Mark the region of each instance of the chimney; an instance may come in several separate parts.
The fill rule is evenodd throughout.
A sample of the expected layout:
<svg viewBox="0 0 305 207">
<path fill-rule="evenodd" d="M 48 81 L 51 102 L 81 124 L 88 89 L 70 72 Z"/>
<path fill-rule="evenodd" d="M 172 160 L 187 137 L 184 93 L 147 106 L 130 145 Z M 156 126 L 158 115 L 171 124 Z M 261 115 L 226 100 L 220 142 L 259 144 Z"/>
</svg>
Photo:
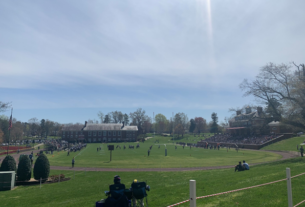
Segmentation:
<svg viewBox="0 0 305 207">
<path fill-rule="evenodd" d="M 240 115 L 241 113 L 241 111 L 239 110 L 236 111 L 236 116 Z"/>
<path fill-rule="evenodd" d="M 124 121 L 121 123 L 123 124 L 121 128 L 122 130 L 124 127 Z"/>
<path fill-rule="evenodd" d="M 262 113 L 262 107 L 257 107 L 257 111 L 259 115 L 260 114 Z"/>
<path fill-rule="evenodd" d="M 87 125 L 87 121 L 85 121 L 85 124 L 81 130 L 83 130 Z"/>
</svg>

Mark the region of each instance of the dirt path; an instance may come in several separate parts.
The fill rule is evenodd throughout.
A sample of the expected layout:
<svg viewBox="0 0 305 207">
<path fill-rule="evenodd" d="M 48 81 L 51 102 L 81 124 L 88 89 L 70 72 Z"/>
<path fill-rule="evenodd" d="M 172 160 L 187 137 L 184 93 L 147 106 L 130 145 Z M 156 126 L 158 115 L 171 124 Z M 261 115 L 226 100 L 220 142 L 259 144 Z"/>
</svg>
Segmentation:
<svg viewBox="0 0 305 207">
<path fill-rule="evenodd" d="M 203 167 L 183 168 L 133 168 L 107 168 L 83 167 L 77 167 L 71 168 L 73 167 L 59 166 L 51 166 L 52 171 L 53 170 L 66 170 L 85 171 L 104 171 L 123 172 L 138 172 L 157 171 L 168 171 L 166 172 L 175 171 L 191 171 L 204 170 L 221 169 L 232 168 L 232 170 L 234 166 L 230 165 L 231 166 L 221 166 Z M 283 160 L 295 157 L 298 157 L 288 152 L 278 151 L 264 151 L 267 152 L 272 152 L 280 155 L 283 157 L 282 158 L 278 160 Z M 251 166 L 253 166 L 264 163 L 264 162 L 260 163 L 251 164 Z M 75 163 L 75 166 L 77 166 L 77 163 Z"/>
</svg>

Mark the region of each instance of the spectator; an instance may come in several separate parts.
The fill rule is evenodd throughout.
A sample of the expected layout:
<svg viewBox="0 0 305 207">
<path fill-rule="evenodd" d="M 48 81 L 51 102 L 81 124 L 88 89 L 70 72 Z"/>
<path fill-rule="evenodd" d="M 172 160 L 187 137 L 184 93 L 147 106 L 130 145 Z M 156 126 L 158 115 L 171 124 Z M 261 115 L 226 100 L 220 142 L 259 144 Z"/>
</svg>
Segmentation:
<svg viewBox="0 0 305 207">
<path fill-rule="evenodd" d="M 245 162 L 245 160 L 243 160 L 243 166 L 245 170 L 249 170 L 250 168 L 248 164 L 248 163 Z"/>
<path fill-rule="evenodd" d="M 235 172 L 238 171 L 244 171 L 245 170 L 242 164 L 241 163 L 240 161 L 239 164 L 235 166 Z"/>
<path fill-rule="evenodd" d="M 303 157 L 304 149 L 302 145 L 300 149 L 301 155 L 301 157 Z"/>
<path fill-rule="evenodd" d="M 73 156 L 72 163 L 72 168 L 74 168 L 74 166 L 75 160 Z"/>
<path fill-rule="evenodd" d="M 120 176 L 116 175 L 114 177 L 114 184 L 121 184 L 121 180 Z"/>
</svg>

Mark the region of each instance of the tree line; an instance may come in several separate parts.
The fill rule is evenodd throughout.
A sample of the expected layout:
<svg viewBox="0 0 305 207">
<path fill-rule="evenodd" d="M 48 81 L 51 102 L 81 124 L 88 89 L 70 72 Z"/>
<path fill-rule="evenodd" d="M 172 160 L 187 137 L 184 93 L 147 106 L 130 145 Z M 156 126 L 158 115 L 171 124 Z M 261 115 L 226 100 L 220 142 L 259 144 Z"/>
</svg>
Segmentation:
<svg viewBox="0 0 305 207">
<path fill-rule="evenodd" d="M 37 136 L 41 137 L 52 136 L 60 136 L 61 134 L 62 124 L 47 119 L 43 119 L 39 120 L 36 117 L 29 119 L 28 122 L 23 122 L 19 121 L 15 118 L 12 119 L 12 124 L 13 126 L 10 131 L 10 142 L 16 142 L 16 141 L 24 139 L 24 138 Z M 7 143 L 9 140 L 9 118 L 3 115 L 1 116 L 0 117 L 0 143 L 5 142 L 3 143 Z"/>
</svg>

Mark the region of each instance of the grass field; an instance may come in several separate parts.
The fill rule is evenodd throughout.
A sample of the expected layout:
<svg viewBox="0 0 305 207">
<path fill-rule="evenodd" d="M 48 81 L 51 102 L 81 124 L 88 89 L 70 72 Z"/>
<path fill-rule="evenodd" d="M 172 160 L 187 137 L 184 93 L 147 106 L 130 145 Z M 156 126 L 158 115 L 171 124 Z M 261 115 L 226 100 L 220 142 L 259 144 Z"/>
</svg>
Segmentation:
<svg viewBox="0 0 305 207">
<path fill-rule="evenodd" d="M 288 151 L 297 151 L 297 146 L 298 144 L 300 149 L 300 144 L 304 142 L 305 138 L 305 136 L 300 136 L 302 137 L 294 137 L 289 139 L 283 140 L 273 144 L 267 146 L 261 149 L 264 150 L 271 150 Z M 305 147 L 304 145 L 303 148 Z"/>
<path fill-rule="evenodd" d="M 269 164 L 254 166 L 248 171 L 240 172 L 235 173 L 233 169 L 227 169 L 203 171 L 163 172 L 119 172 L 123 183 L 128 187 L 133 179 L 137 179 L 141 181 L 146 181 L 151 186 L 151 190 L 148 194 L 148 201 L 151 207 L 161 207 L 176 203 L 185 200 L 189 199 L 189 179 L 195 179 L 197 184 L 197 196 L 207 195 L 251 186 L 273 181 L 285 178 L 285 171 L 286 167 L 290 167 L 292 176 L 300 173 L 305 172 L 305 161 L 301 158 L 295 158 L 284 161 L 279 161 Z M 0 193 L 1 206 L 7 207 L 26 206 L 38 207 L 39 206 L 56 206 L 93 207 L 95 202 L 105 197 L 103 192 L 108 189 L 108 184 L 112 183 L 114 175 L 119 174 L 115 172 L 75 172 L 75 176 L 72 180 L 60 183 L 42 185 L 41 190 L 38 186 L 21 186 L 12 191 L 4 191 Z M 256 207 L 260 206 L 275 207 L 287 206 L 287 191 L 286 180 L 278 183 L 234 193 L 197 200 L 197 206 L 213 207 L 220 206 L 239 206 Z M 294 205 L 305 199 L 304 191 L 305 179 L 305 175 L 292 179 L 292 188 Z M 63 173 L 69 177 L 73 178 L 73 171 L 51 171 L 51 174 L 56 174 Z M 189 203 L 178 206 L 187 207 Z"/>
<path fill-rule="evenodd" d="M 150 139 L 144 143 L 140 143 L 140 149 L 123 149 L 124 143 L 119 144 L 122 149 L 115 149 L 112 153 L 112 160 L 110 163 L 110 153 L 107 148 L 107 144 L 88 144 L 87 147 L 80 152 L 71 152 L 69 156 L 67 156 L 67 152 L 54 152 L 54 155 L 47 155 L 52 166 L 71 166 L 71 161 L 74 156 L 75 158 L 75 167 L 92 167 L 115 168 L 163 168 L 196 167 L 219 166 L 236 165 L 238 161 L 245 160 L 250 163 L 256 163 L 276 160 L 281 158 L 281 156 L 274 153 L 251 150 L 240 150 L 237 152 L 234 148 L 227 151 L 224 147 L 219 150 L 209 150 L 201 148 L 195 148 L 185 147 L 183 150 L 182 146 L 177 146 L 177 151 L 172 143 L 166 143 L 168 138 L 161 137 L 157 140 L 161 142 L 154 144 L 155 139 Z M 149 158 L 147 155 L 148 148 L 153 145 Z M 126 147 L 130 144 L 135 145 L 137 143 L 125 143 Z M 167 149 L 167 156 L 165 156 L 165 144 Z M 103 149 L 97 152 L 97 147 L 101 147 Z M 160 149 L 158 149 L 159 144 L 160 144 Z"/>
</svg>

